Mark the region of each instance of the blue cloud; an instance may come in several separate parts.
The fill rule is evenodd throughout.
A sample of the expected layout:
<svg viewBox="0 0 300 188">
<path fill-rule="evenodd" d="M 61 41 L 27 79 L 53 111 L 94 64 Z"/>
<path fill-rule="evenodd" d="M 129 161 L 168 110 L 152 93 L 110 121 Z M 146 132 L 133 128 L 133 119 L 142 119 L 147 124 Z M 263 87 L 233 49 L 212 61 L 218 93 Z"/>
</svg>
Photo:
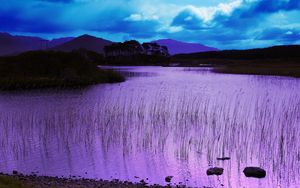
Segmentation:
<svg viewBox="0 0 300 188">
<path fill-rule="evenodd" d="M 0 30 L 4 31 L 13 32 L 22 32 L 43 33 L 51 33 L 62 32 L 71 30 L 66 23 L 62 23 L 60 20 L 64 13 L 63 11 L 68 5 L 54 4 L 48 4 L 44 2 L 34 1 L 30 1 L 25 2 L 15 3 L 9 3 L 4 5 L 0 7 L 0 18 L 1 22 L 0 26 Z"/>
<path fill-rule="evenodd" d="M 300 28 L 299 30 L 295 29 L 291 29 L 273 28 L 270 28 L 263 30 L 258 37 L 259 40 L 275 40 L 281 43 L 292 43 L 292 44 L 296 42 L 296 41 L 300 39 Z"/>
<path fill-rule="evenodd" d="M 186 32 L 186 30 L 190 30 L 189 37 L 194 36 L 196 40 L 199 40 L 208 44 L 215 44 L 217 41 L 217 46 L 221 46 L 221 48 L 236 48 L 237 44 L 239 44 L 239 48 L 247 48 L 246 44 L 251 42 L 254 47 L 257 47 L 280 44 L 299 44 L 300 40 L 300 22 L 295 20 L 295 18 L 300 17 L 300 0 L 260 0 L 256 1 L 243 1 L 240 6 L 236 8 L 229 14 L 225 14 L 218 10 L 209 21 L 204 22 L 204 20 L 191 9 L 185 9 L 178 13 L 172 22 L 172 26 L 180 26 L 185 29 L 181 32 Z M 185 38 L 183 34 L 180 34 L 176 36 L 182 39 Z M 282 27 L 289 27 L 286 29 L 280 27 Z M 190 34 L 195 32 L 195 35 Z M 281 16 L 276 17 L 277 14 Z M 193 18 L 187 20 L 186 18 Z"/>
<path fill-rule="evenodd" d="M 108 2 L 97 3 L 95 0 L 90 2 L 65 0 L 30 0 L 26 3 L 11 3 L 9 6 L 0 8 L 0 18 L 1 22 L 0 26 L 0 30 L 4 31 L 13 32 L 49 33 L 69 32 L 78 30 L 102 32 L 113 33 L 120 34 L 118 33 L 123 33 L 132 37 L 140 37 L 144 38 L 154 36 L 159 23 L 157 20 L 146 19 L 142 20 L 124 20 L 138 10 L 134 7 L 129 7 L 126 2 Z"/>
<path fill-rule="evenodd" d="M 183 10 L 173 19 L 173 20 L 171 24 L 173 26 L 181 26 L 185 28 L 186 29 L 195 30 L 204 28 L 204 26 L 205 26 L 203 21 L 192 9 L 188 8 L 187 8 Z"/>
<path fill-rule="evenodd" d="M 73 0 L 36 0 L 39 1 L 45 2 L 56 3 L 71 3 L 75 1 Z"/>
<path fill-rule="evenodd" d="M 269 1 L 264 0 L 263 1 L 259 1 L 256 3 L 254 5 L 253 13 L 270 13 L 277 12 L 281 10 L 289 11 L 290 10 L 295 10 L 300 8 L 300 1 L 298 0 L 267 0 Z"/>
</svg>

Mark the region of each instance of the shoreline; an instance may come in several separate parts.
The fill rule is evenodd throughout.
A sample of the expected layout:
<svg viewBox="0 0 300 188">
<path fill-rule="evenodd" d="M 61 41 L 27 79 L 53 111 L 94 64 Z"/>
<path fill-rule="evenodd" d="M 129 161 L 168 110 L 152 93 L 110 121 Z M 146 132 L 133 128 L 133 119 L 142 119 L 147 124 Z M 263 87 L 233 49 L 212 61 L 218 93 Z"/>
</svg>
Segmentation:
<svg viewBox="0 0 300 188">
<path fill-rule="evenodd" d="M 35 174 L 29 175 L 24 175 L 15 171 L 13 174 L 0 173 L 0 187 L 3 188 L 54 188 L 52 187 L 59 188 L 94 188 L 105 187 L 109 188 L 114 187 L 137 188 L 148 187 L 154 188 L 173 187 L 184 187 L 186 186 L 172 185 L 168 184 L 167 186 L 164 186 L 156 184 L 148 184 L 145 180 L 141 179 L 138 183 L 127 181 L 122 181 L 118 179 L 110 180 L 81 178 L 72 177 L 66 178 L 68 177 L 62 177 L 40 176 Z"/>
</svg>

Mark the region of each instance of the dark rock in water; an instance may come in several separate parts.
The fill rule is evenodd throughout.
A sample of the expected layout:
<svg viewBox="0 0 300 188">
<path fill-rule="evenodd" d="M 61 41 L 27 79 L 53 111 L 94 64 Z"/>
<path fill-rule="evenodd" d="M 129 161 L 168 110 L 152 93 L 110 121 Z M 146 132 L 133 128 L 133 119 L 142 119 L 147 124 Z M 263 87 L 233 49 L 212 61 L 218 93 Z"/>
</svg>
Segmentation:
<svg viewBox="0 0 300 188">
<path fill-rule="evenodd" d="M 166 182 L 171 182 L 171 181 L 173 177 L 174 176 L 169 176 L 165 177 L 165 179 Z"/>
<path fill-rule="evenodd" d="M 14 170 L 13 171 L 13 175 L 17 175 L 18 173 L 18 171 Z"/>
<path fill-rule="evenodd" d="M 149 183 L 145 182 L 146 181 L 142 179 L 141 181 L 140 179 L 140 183 L 145 185 Z"/>
<path fill-rule="evenodd" d="M 223 168 L 215 167 L 213 168 L 209 168 L 206 173 L 208 176 L 211 175 L 222 175 L 224 170 Z"/>
<path fill-rule="evenodd" d="M 218 158 L 216 159 L 218 160 L 230 160 L 230 157 L 220 157 Z"/>
<path fill-rule="evenodd" d="M 264 169 L 257 167 L 247 167 L 243 170 L 243 174 L 244 173 L 246 177 L 264 178 L 266 175 L 266 171 Z"/>
</svg>

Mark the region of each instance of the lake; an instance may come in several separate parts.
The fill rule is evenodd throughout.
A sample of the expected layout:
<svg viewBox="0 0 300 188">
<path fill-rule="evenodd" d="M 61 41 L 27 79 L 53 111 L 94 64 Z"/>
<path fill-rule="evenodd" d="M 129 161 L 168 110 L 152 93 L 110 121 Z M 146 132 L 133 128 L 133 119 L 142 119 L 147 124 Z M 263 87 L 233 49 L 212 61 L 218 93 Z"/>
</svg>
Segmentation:
<svg viewBox="0 0 300 188">
<path fill-rule="evenodd" d="M 143 67 L 118 67 L 117 69 L 127 76 L 127 81 L 119 84 L 101 84 L 88 87 L 84 89 L 62 90 L 0 91 L 0 172 L 12 173 L 13 169 L 25 174 L 35 173 L 42 175 L 67 177 L 71 176 L 101 179 L 117 179 L 138 182 L 142 179 L 151 184 L 166 185 L 165 176 L 173 176 L 172 185 L 182 184 L 194 187 L 243 187 L 248 188 L 271 187 L 295 188 L 300 186 L 300 79 L 286 77 L 219 74 L 211 72 L 209 68 L 144 67 Z M 264 179 L 246 178 L 243 173 L 243 169 L 248 166 L 257 166 L 266 169 L 267 175 Z M 206 170 L 211 167 L 224 167 L 224 174 L 220 176 L 206 176 Z M 230 160 L 222 161 L 217 160 L 218 157 L 230 157 Z"/>
</svg>

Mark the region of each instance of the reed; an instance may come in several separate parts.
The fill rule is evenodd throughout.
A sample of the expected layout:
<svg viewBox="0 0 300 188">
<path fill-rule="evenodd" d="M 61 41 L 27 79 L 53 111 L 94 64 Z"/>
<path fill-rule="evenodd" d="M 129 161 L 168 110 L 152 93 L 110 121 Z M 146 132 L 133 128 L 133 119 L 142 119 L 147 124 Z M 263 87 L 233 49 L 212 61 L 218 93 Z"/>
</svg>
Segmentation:
<svg viewBox="0 0 300 188">
<path fill-rule="evenodd" d="M 9 157 L 15 159 L 26 158 L 30 157 L 30 153 L 40 151 L 46 159 L 56 156 L 55 151 L 62 151 L 67 154 L 71 164 L 76 150 L 74 146 L 84 153 L 90 154 L 97 163 L 102 164 L 106 162 L 120 151 L 124 160 L 144 152 L 163 157 L 166 163 L 173 160 L 184 161 L 188 163 L 196 160 L 202 161 L 206 164 L 216 165 L 222 162 L 214 160 L 221 156 L 230 156 L 232 161 L 229 165 L 229 169 L 241 168 L 246 164 L 256 164 L 265 168 L 269 174 L 270 179 L 280 180 L 287 187 L 294 182 L 299 182 L 300 169 L 296 167 L 299 163 L 300 123 L 300 98 L 297 92 L 281 92 L 276 94 L 259 91 L 253 94 L 242 91 L 236 91 L 232 97 L 225 94 L 207 95 L 198 95 L 192 91 L 178 93 L 164 90 L 163 87 L 154 91 L 137 89 L 129 90 L 123 87 L 103 87 L 97 96 L 96 102 L 88 98 L 78 103 L 73 104 L 71 99 L 67 99 L 71 105 L 66 106 L 48 102 L 43 107 L 38 103 L 31 109 L 0 110 L 0 143 L 1 147 L 0 162 L 6 161 Z M 282 85 L 282 88 L 290 88 L 290 85 Z M 232 178 L 229 173 L 227 179 Z"/>
</svg>

